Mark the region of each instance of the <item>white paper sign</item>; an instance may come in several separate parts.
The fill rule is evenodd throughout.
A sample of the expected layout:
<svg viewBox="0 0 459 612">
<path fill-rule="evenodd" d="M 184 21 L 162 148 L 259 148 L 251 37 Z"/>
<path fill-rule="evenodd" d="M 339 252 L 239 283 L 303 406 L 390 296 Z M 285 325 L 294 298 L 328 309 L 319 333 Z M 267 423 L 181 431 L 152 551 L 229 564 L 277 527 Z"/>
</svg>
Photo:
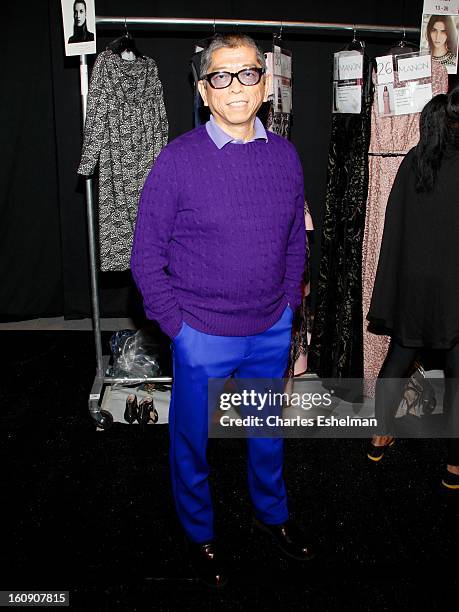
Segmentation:
<svg viewBox="0 0 459 612">
<path fill-rule="evenodd" d="M 398 78 L 400 82 L 411 80 L 417 80 L 425 78 L 430 78 L 432 75 L 432 65 L 431 63 L 432 59 L 430 55 L 421 55 L 417 57 L 398 58 Z"/>
<path fill-rule="evenodd" d="M 292 63 L 291 52 L 285 49 L 281 49 L 279 46 L 275 45 L 273 48 L 273 54 L 264 54 L 267 55 L 272 55 L 272 71 L 273 75 L 291 79 L 292 75 Z"/>
<path fill-rule="evenodd" d="M 282 108 L 284 113 L 292 113 L 292 93 L 291 80 L 282 78 Z"/>
<path fill-rule="evenodd" d="M 362 80 L 363 76 L 363 53 L 355 50 L 349 51 L 341 51 L 334 54 L 333 59 L 333 76 L 334 80 L 333 87 L 333 113 L 344 113 L 359 114 L 361 110 Z"/>
<path fill-rule="evenodd" d="M 282 63 L 281 58 L 281 49 L 279 46 L 275 45 L 273 47 L 273 74 L 276 75 L 281 75 L 281 67 Z"/>
<path fill-rule="evenodd" d="M 350 80 L 361 79 L 363 76 L 363 54 L 357 52 L 350 55 L 340 54 L 338 58 L 338 80 Z"/>
<path fill-rule="evenodd" d="M 278 112 L 289 113 L 292 111 L 292 97 L 291 80 L 276 76 L 273 79 L 273 91 L 274 99 L 273 103 L 274 107 L 274 112 Z"/>
<path fill-rule="evenodd" d="M 63 23 L 65 50 L 66 56 L 72 56 L 84 54 L 92 54 L 96 53 L 96 42 L 95 11 L 94 0 L 85 0 L 85 2 L 80 2 L 72 0 L 61 0 Z"/>
<path fill-rule="evenodd" d="M 393 55 L 387 55 L 376 58 L 377 70 L 377 83 L 380 84 L 394 83 L 393 59 Z"/>
<path fill-rule="evenodd" d="M 432 87 L 431 83 L 427 84 L 419 84 L 415 82 L 411 82 L 402 87 L 394 89 L 394 114 L 399 115 L 417 113 L 421 112 L 427 102 L 432 99 Z"/>
<path fill-rule="evenodd" d="M 291 78 L 292 74 L 291 65 L 291 56 L 286 54 L 284 51 L 281 55 L 281 72 L 283 77 L 287 78 Z"/>
<path fill-rule="evenodd" d="M 359 114 L 361 111 L 361 107 L 362 85 L 337 86 L 335 83 L 334 94 L 334 112 L 341 113 L 346 113 Z"/>
<path fill-rule="evenodd" d="M 459 0 L 424 0 L 423 13 L 438 14 L 459 14 Z"/>
<path fill-rule="evenodd" d="M 273 52 L 265 53 L 267 65 L 267 72 L 272 75 L 272 90 L 269 94 L 268 99 L 273 101 L 274 112 L 281 113 L 292 113 L 292 59 L 291 52 L 276 45 L 273 45 Z"/>
</svg>

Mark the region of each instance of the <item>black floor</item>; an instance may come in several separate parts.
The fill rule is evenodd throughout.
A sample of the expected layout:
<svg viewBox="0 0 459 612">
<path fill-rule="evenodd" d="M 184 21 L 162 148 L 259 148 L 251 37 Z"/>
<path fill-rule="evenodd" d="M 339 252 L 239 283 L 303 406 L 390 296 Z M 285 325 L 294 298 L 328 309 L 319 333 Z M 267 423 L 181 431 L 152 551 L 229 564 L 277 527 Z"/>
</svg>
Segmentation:
<svg viewBox="0 0 459 612">
<path fill-rule="evenodd" d="M 245 483 L 244 440 L 211 440 L 209 446 L 218 538 L 232 561 L 232 581 L 223 591 L 212 591 L 197 583 L 187 561 L 181 531 L 175 517 L 169 487 L 167 457 L 167 426 L 150 427 L 143 433 L 139 427 L 116 424 L 108 431 L 97 433 L 88 412 L 87 401 L 95 370 L 93 340 L 91 332 L 0 332 L 2 343 L 0 437 L 2 530 L 0 590 L 69 590 L 71 610 L 305 610 L 446 610 L 445 599 L 457 593 L 458 514 L 459 494 L 441 490 L 439 483 L 445 460 L 445 450 L 441 440 L 400 440 L 380 464 L 371 464 L 365 457 L 363 440 L 287 440 L 285 453 L 286 475 L 291 512 L 317 542 L 322 556 L 305 565 L 284 561 L 263 537 L 250 531 L 250 504 Z"/>
</svg>

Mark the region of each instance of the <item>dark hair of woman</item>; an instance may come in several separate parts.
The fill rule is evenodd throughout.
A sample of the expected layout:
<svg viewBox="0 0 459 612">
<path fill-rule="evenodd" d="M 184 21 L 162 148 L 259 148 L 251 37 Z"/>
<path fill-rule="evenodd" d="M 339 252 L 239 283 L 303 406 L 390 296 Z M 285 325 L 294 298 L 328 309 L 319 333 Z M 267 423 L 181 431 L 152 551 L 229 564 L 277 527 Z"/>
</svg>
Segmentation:
<svg viewBox="0 0 459 612">
<path fill-rule="evenodd" d="M 414 163 L 415 167 L 416 189 L 417 192 L 430 192 L 434 187 L 438 170 L 440 166 L 448 143 L 450 139 L 450 128 L 447 121 L 447 108 L 451 103 L 447 94 L 439 94 L 430 100 L 426 105 L 420 115 L 420 139 L 415 152 Z"/>
<path fill-rule="evenodd" d="M 454 130 L 459 129 L 459 85 L 454 89 L 453 89 L 447 97 L 447 105 L 446 110 L 447 120 L 448 126 Z"/>
</svg>

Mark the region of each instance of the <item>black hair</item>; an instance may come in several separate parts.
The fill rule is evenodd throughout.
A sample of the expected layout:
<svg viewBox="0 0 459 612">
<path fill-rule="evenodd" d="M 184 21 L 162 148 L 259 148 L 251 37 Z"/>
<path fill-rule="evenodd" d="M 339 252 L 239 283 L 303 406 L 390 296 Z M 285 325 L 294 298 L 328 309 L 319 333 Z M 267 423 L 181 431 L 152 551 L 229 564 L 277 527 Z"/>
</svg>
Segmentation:
<svg viewBox="0 0 459 612">
<path fill-rule="evenodd" d="M 449 131 L 446 119 L 446 111 L 449 97 L 445 94 L 439 94 L 431 99 L 425 106 L 420 115 L 420 139 L 415 151 L 414 168 L 415 168 L 416 188 L 416 192 L 430 192 L 434 187 L 437 175 L 448 141 L 448 133 Z"/>
<path fill-rule="evenodd" d="M 449 126 L 455 128 L 459 128 L 459 85 L 453 89 L 447 97 L 448 98 L 446 110 L 447 120 Z"/>
<path fill-rule="evenodd" d="M 202 76 L 206 75 L 210 67 L 212 59 L 212 53 L 220 48 L 237 48 L 243 46 L 247 46 L 252 48 L 255 50 L 257 59 L 263 69 L 266 69 L 266 61 L 263 52 L 252 37 L 241 33 L 221 34 L 219 33 L 214 35 L 209 44 L 202 53 L 201 57 L 200 74 Z"/>
<path fill-rule="evenodd" d="M 84 0 L 75 0 L 73 4 L 73 10 L 75 10 L 75 7 L 77 3 L 79 3 L 83 4 L 85 8 L 85 12 L 87 12 L 87 8 L 86 1 Z"/>
</svg>

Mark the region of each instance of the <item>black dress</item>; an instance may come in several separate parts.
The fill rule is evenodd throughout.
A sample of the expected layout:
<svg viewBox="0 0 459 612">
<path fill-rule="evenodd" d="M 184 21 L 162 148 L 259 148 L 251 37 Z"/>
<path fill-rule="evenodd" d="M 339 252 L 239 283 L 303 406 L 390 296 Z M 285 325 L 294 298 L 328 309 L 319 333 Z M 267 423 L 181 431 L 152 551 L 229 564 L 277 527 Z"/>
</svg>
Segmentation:
<svg viewBox="0 0 459 612">
<path fill-rule="evenodd" d="M 339 378 L 363 378 L 362 251 L 368 183 L 368 153 L 371 131 L 371 109 L 373 98 L 370 61 L 365 55 L 363 76 L 362 109 L 360 114 L 333 114 L 328 164 L 326 199 L 321 244 L 321 255 L 312 338 L 307 367 L 322 377 Z"/>
<path fill-rule="evenodd" d="M 415 178 L 413 166 L 415 148 L 409 152 L 401 164 L 388 201 L 381 250 L 370 309 L 367 317 L 374 327 L 386 332 L 403 346 L 448 349 L 459 341 L 459 142 L 456 138 L 456 144 L 450 147 L 441 165 L 433 192 L 418 194 L 415 190 Z"/>
</svg>

